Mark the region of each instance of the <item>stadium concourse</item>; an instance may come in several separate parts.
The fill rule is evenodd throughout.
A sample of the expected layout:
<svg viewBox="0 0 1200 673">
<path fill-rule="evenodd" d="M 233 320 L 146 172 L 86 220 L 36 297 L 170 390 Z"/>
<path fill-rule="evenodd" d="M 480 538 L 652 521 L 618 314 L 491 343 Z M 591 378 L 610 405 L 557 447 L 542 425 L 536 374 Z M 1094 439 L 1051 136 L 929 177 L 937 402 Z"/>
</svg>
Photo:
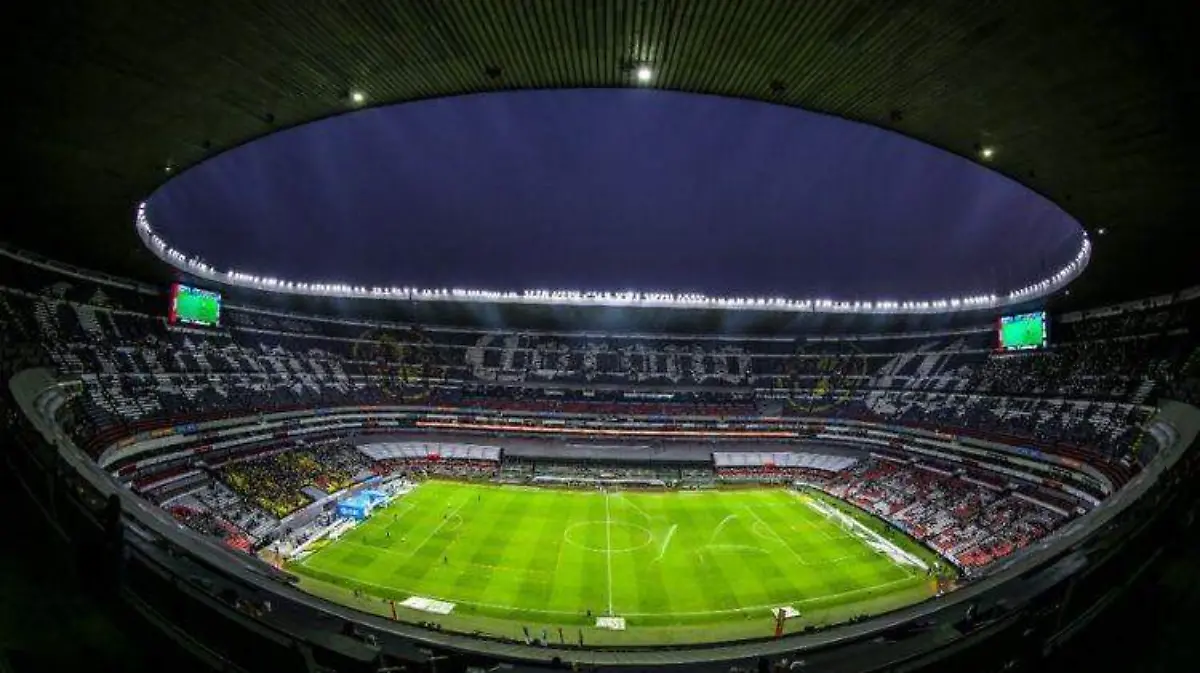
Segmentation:
<svg viewBox="0 0 1200 673">
<path fill-rule="evenodd" d="M 1194 400 L 1200 364 L 1194 291 L 1059 317 L 1052 322 L 1053 348 L 1015 354 L 995 352 L 995 321 L 940 331 L 781 337 L 555 333 L 405 326 L 226 304 L 218 328 L 183 327 L 164 319 L 163 297 L 148 288 L 5 249 L 0 267 L 0 319 L 14 396 L 28 394 L 64 435 L 127 488 L 189 528 L 239 554 L 271 562 L 311 594 L 400 621 L 516 642 L 581 646 L 679 644 L 742 640 L 830 627 L 969 587 L 1117 496 L 1179 438 L 1171 424 L 1155 419 L 1159 399 Z"/>
</svg>

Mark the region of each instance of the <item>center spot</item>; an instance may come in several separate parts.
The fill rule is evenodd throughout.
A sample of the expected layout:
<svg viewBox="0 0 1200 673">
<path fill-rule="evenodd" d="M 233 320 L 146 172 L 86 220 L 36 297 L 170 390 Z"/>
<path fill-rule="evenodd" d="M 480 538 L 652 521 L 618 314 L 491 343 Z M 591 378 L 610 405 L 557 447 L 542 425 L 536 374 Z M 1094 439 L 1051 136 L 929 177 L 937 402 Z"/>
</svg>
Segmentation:
<svg viewBox="0 0 1200 673">
<path fill-rule="evenodd" d="M 585 521 L 569 525 L 563 535 L 567 542 L 584 550 L 602 553 L 619 553 L 630 552 L 647 546 L 653 541 L 653 534 L 641 525 L 617 521 L 608 522 L 602 521 Z M 611 531 L 612 547 L 606 546 Z"/>
</svg>

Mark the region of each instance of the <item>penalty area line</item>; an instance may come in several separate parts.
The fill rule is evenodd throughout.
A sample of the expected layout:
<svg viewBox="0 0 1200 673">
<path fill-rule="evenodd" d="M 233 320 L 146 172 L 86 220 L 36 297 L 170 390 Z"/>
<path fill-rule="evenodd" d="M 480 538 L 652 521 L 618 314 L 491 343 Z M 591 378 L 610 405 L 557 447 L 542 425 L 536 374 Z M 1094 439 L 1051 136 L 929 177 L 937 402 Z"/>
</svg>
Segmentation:
<svg viewBox="0 0 1200 673">
<path fill-rule="evenodd" d="M 746 509 L 753 518 L 759 523 L 766 528 L 767 531 L 794 556 L 801 565 L 808 565 L 805 559 L 772 527 L 755 512 L 752 507 L 747 506 Z"/>
<path fill-rule="evenodd" d="M 411 548 L 408 553 L 408 558 L 412 557 L 441 531 L 449 521 L 451 517 L 456 516 L 461 509 L 470 501 L 464 501 L 450 513 L 444 517 L 443 521 L 429 533 L 421 543 Z"/>
</svg>

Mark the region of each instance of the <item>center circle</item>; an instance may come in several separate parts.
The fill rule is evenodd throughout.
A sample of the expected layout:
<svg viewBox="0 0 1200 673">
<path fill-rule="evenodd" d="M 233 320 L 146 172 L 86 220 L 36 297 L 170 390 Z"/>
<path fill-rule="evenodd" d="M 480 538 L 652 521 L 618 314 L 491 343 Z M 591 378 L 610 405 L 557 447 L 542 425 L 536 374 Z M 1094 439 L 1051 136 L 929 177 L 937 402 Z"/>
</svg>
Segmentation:
<svg viewBox="0 0 1200 673">
<path fill-rule="evenodd" d="M 600 553 L 623 553 L 635 551 L 649 545 L 653 539 L 653 534 L 645 527 L 635 524 L 618 521 L 583 521 L 568 526 L 564 532 L 564 537 L 567 542 L 579 548 L 589 551 Z M 599 547 L 587 544 L 587 540 L 597 538 L 610 539 L 611 529 L 619 528 L 630 529 L 636 532 L 628 536 L 631 541 L 624 545 L 615 545 L 610 548 L 604 546 Z M 594 528 L 602 529 L 598 536 L 583 533 Z M 642 538 L 642 542 L 636 542 L 637 538 Z"/>
</svg>

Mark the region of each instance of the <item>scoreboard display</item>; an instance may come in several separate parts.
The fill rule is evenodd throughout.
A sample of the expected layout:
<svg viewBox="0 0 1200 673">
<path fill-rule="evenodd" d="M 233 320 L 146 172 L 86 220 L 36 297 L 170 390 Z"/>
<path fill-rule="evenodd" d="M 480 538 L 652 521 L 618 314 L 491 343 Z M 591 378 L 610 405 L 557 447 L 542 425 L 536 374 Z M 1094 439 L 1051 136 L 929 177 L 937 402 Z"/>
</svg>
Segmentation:
<svg viewBox="0 0 1200 673">
<path fill-rule="evenodd" d="M 191 325 L 214 327 L 219 325 L 221 308 L 221 294 L 176 283 L 172 287 L 169 311 L 169 323 L 174 324 L 179 323 Z"/>
<path fill-rule="evenodd" d="M 1045 348 L 1048 344 L 1048 320 L 1045 311 L 1024 314 L 1000 317 L 998 327 L 998 349 L 1002 351 L 1015 351 Z"/>
</svg>

